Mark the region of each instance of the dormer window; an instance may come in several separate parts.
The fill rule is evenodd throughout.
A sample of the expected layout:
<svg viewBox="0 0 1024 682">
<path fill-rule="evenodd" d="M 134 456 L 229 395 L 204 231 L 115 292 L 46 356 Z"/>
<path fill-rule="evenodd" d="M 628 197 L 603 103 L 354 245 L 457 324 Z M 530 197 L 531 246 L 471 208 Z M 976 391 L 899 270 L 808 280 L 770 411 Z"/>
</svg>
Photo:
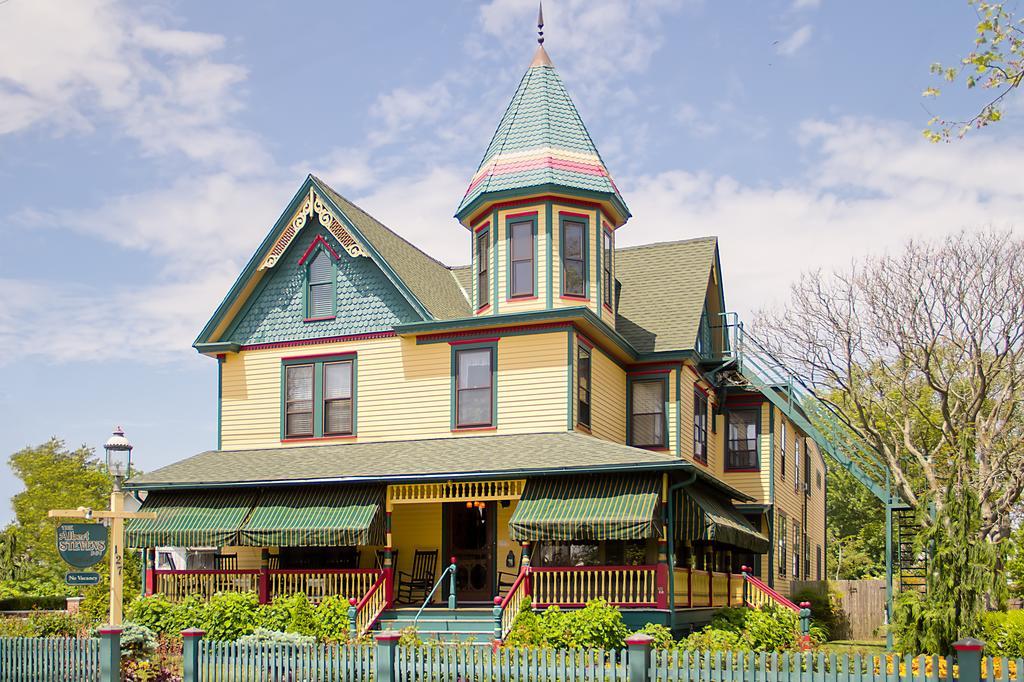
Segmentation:
<svg viewBox="0 0 1024 682">
<path fill-rule="evenodd" d="M 307 268 L 306 313 L 307 320 L 316 320 L 329 319 L 335 316 L 336 310 L 335 273 L 333 261 L 327 251 L 320 248 L 310 262 Z"/>
</svg>

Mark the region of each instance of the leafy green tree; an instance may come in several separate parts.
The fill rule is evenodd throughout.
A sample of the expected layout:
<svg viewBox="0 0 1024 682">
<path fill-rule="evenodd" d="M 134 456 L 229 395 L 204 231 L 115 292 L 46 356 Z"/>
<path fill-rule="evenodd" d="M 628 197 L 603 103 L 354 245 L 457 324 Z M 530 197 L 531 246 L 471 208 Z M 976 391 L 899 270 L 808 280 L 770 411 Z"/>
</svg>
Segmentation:
<svg viewBox="0 0 1024 682">
<path fill-rule="evenodd" d="M 933 64 L 931 70 L 933 74 L 950 83 L 963 79 L 968 90 L 981 87 L 994 93 L 976 114 L 962 120 L 948 120 L 933 115 L 923 133 L 932 142 L 949 141 L 953 135 L 961 138 L 972 129 L 983 127 L 1001 120 L 1003 115 L 1003 100 L 1024 82 L 1024 18 L 1017 18 L 1007 2 L 986 2 L 982 0 L 968 0 L 968 4 L 976 10 L 978 19 L 975 29 L 974 48 L 955 65 Z M 928 87 L 922 94 L 926 97 L 937 97 L 942 93 L 937 87 Z"/>
<path fill-rule="evenodd" d="M 885 528 L 885 507 L 878 499 L 848 472 L 840 467 L 830 467 L 827 473 L 828 491 L 826 502 L 828 523 L 827 564 L 827 576 L 834 579 L 855 579 L 876 577 L 884 573 Z"/>
<path fill-rule="evenodd" d="M 53 581 L 60 584 L 68 567 L 60 558 L 56 548 L 56 527 L 63 520 L 48 518 L 48 510 L 58 508 L 75 508 L 82 506 L 104 509 L 108 506 L 112 483 L 91 449 L 84 446 L 74 450 L 67 449 L 63 441 L 55 438 L 41 445 L 25 448 L 13 454 L 8 461 L 10 466 L 26 488 L 11 498 L 17 520 L 4 532 L 15 537 L 16 554 L 11 560 L 20 566 L 21 578 Z"/>
</svg>

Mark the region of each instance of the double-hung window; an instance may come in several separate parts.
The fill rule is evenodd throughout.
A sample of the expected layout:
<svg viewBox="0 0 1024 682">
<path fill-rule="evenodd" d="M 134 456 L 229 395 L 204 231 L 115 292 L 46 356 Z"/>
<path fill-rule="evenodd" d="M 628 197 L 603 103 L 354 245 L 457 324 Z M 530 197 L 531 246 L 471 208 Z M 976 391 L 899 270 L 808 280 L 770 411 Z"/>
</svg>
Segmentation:
<svg viewBox="0 0 1024 682">
<path fill-rule="evenodd" d="M 489 289 L 489 231 L 485 229 L 477 233 L 476 238 L 476 258 L 477 298 L 477 308 L 483 308 L 490 302 Z"/>
<path fill-rule="evenodd" d="M 801 477 L 801 451 L 800 442 L 798 439 L 794 448 L 794 488 L 793 486 L 794 493 L 800 493 Z"/>
<path fill-rule="evenodd" d="M 583 222 L 572 220 L 565 220 L 562 224 L 562 295 L 585 297 L 586 293 L 587 270 L 586 265 L 586 226 Z"/>
<path fill-rule="evenodd" d="M 760 408 L 750 408 L 746 409 L 733 409 L 728 414 L 728 423 L 726 461 L 726 470 L 755 470 L 759 468 L 758 440 L 760 424 Z"/>
<path fill-rule="evenodd" d="M 323 429 L 324 435 L 351 435 L 353 431 L 352 368 L 352 360 L 326 363 L 323 366 Z"/>
<path fill-rule="evenodd" d="M 660 378 L 631 381 L 630 420 L 630 444 L 637 447 L 651 447 L 662 448 L 667 447 L 666 406 L 666 392 L 667 382 Z"/>
<path fill-rule="evenodd" d="M 708 409 L 708 401 L 706 395 L 695 387 L 693 401 L 693 455 L 695 459 L 706 464 L 707 462 L 707 444 L 708 436 L 707 431 Z"/>
<path fill-rule="evenodd" d="M 812 464 L 811 452 L 809 439 L 804 439 L 804 472 L 803 483 L 805 496 L 810 496 L 811 492 Z"/>
<path fill-rule="evenodd" d="M 496 347 L 490 345 L 483 347 L 473 347 L 454 350 L 454 388 L 455 390 L 453 427 L 458 428 L 479 428 L 495 426 L 494 404 L 495 400 L 494 381 Z"/>
<path fill-rule="evenodd" d="M 356 361 L 354 354 L 331 357 L 283 359 L 282 395 L 282 422 L 281 435 L 282 439 L 351 436 L 355 434 L 355 367 Z"/>
<path fill-rule="evenodd" d="M 510 277 L 509 297 L 526 297 L 533 296 L 535 292 L 534 283 L 534 255 L 535 251 L 534 236 L 534 228 L 535 222 L 531 220 L 522 220 L 508 224 L 509 239 Z"/>
<path fill-rule="evenodd" d="M 785 422 L 782 421 L 780 433 L 780 452 L 781 450 L 780 464 L 781 478 L 785 481 L 786 475 L 787 440 L 787 426 Z"/>
<path fill-rule="evenodd" d="M 310 437 L 314 435 L 314 364 L 309 364 L 285 366 L 285 373 L 286 394 L 285 401 L 285 437 Z"/>
<path fill-rule="evenodd" d="M 787 518 L 785 514 L 780 511 L 779 520 L 779 528 L 778 539 L 779 550 L 778 573 L 781 578 L 787 576 Z"/>
<path fill-rule="evenodd" d="M 793 557 L 793 571 L 792 576 L 795 580 L 800 578 L 801 554 L 801 539 L 800 524 L 794 520 L 793 527 L 793 549 L 792 553 Z"/>
<path fill-rule="evenodd" d="M 306 319 L 320 319 L 331 318 L 336 314 L 335 305 L 336 301 L 334 264 L 330 256 L 325 249 L 320 248 L 309 263 L 307 272 L 306 311 Z"/>
<path fill-rule="evenodd" d="M 610 231 L 604 230 L 602 240 L 602 259 L 603 281 L 603 291 L 602 295 L 604 305 L 610 308 L 613 307 L 614 282 L 613 271 L 613 237 Z"/>
<path fill-rule="evenodd" d="M 589 428 L 591 427 L 591 363 L 592 351 L 585 344 L 579 343 L 577 350 L 577 424 Z"/>
</svg>

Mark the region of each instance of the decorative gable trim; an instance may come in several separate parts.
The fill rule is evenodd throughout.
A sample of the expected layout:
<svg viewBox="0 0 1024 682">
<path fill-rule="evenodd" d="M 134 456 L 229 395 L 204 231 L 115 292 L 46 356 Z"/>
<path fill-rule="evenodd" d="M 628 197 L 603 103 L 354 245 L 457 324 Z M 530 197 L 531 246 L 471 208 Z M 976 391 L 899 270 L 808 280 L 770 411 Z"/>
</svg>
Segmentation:
<svg viewBox="0 0 1024 682">
<path fill-rule="evenodd" d="M 274 267 L 305 225 L 315 216 L 319 223 L 329 231 L 348 254 L 353 257 L 370 257 L 311 186 L 305 200 L 296 211 L 287 225 L 273 245 L 257 270 L 264 270 Z M 334 257 L 338 258 L 337 253 L 327 245 Z M 308 250 L 303 257 L 303 261 L 309 254 Z M 326 246 L 326 240 L 320 239 Z M 310 250 L 316 245 L 315 241 Z"/>
<path fill-rule="evenodd" d="M 321 235 L 317 235 L 315 239 L 306 250 L 303 255 L 299 260 L 299 265 L 304 265 L 307 261 L 314 253 L 316 251 L 317 247 L 322 245 L 330 254 L 335 261 L 339 260 L 340 256 Z"/>
</svg>

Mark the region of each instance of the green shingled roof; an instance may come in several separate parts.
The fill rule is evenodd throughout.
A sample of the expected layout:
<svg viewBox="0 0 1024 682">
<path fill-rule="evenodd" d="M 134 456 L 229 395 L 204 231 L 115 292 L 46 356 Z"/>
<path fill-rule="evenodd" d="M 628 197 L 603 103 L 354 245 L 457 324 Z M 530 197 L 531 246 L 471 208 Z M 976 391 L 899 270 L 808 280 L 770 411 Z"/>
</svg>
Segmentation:
<svg viewBox="0 0 1024 682">
<path fill-rule="evenodd" d="M 712 268 L 716 260 L 717 240 L 714 236 L 696 239 L 617 249 L 615 253 L 616 276 L 620 284 L 616 328 L 640 353 L 693 349 L 696 341 Z"/>
<path fill-rule="evenodd" d="M 347 217 L 378 252 L 412 293 L 436 319 L 450 319 L 471 315 L 469 302 L 460 289 L 449 268 L 422 251 L 385 226 L 362 209 L 343 197 L 314 175 L 313 181 Z M 453 227 L 453 238 L 459 238 L 458 233 Z"/>
</svg>

